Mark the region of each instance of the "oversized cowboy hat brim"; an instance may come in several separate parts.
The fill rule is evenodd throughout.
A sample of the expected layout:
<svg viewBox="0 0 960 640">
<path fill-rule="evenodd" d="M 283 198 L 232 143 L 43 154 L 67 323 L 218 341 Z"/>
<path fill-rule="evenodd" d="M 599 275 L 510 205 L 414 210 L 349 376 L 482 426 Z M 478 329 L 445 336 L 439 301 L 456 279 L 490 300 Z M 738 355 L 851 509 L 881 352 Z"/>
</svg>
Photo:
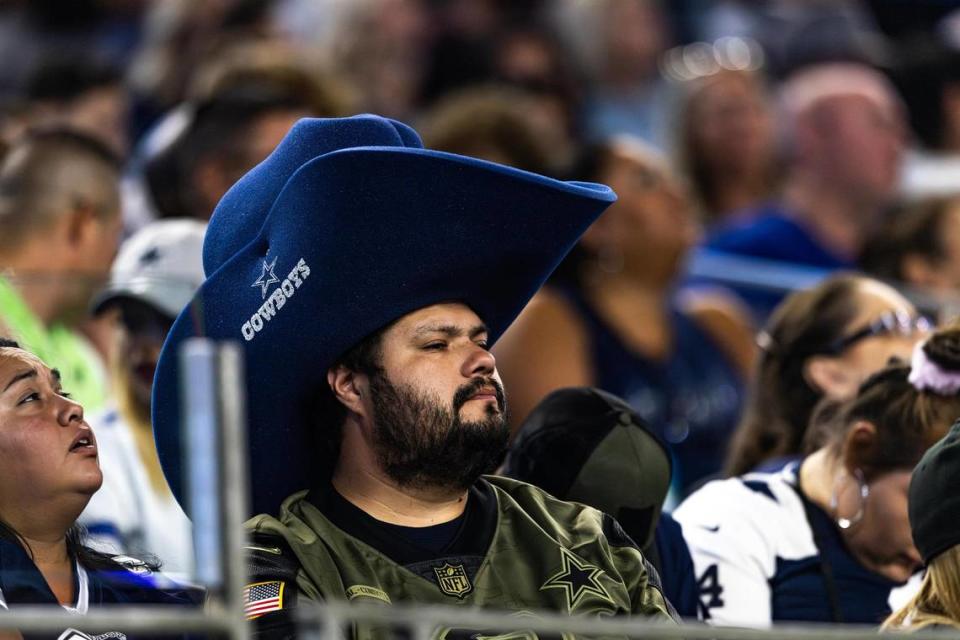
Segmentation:
<svg viewBox="0 0 960 640">
<path fill-rule="evenodd" d="M 562 182 L 492 163 L 441 152 L 405 147 L 360 147 L 331 152 L 305 163 L 285 184 L 255 238 L 209 275 L 189 306 L 177 318 L 162 350 L 154 384 L 153 421 L 160 460 L 175 496 L 184 497 L 177 351 L 184 340 L 195 335 L 239 342 L 245 357 L 252 504 L 253 512 L 276 512 L 282 500 L 293 492 L 311 486 L 325 470 L 318 467 L 313 434 L 322 421 L 308 412 L 315 395 L 326 386 L 326 371 L 337 358 L 363 338 L 411 311 L 441 302 L 458 301 L 470 306 L 487 325 L 492 344 L 507 328 L 584 231 L 616 197 L 606 185 Z"/>
</svg>

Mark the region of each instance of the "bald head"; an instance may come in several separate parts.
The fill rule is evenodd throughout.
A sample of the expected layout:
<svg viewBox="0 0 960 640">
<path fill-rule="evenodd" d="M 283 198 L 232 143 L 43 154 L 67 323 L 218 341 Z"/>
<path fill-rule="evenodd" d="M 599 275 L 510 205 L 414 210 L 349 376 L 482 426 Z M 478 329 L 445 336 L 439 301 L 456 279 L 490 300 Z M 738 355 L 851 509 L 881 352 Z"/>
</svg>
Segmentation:
<svg viewBox="0 0 960 640">
<path fill-rule="evenodd" d="M 83 208 L 102 218 L 116 216 L 119 210 L 119 162 L 109 149 L 96 139 L 69 130 L 58 129 L 29 132 L 11 146 L 0 165 L 0 252 L 9 253 L 36 237 L 40 237 L 62 217 Z"/>
<path fill-rule="evenodd" d="M 902 105 L 890 81 L 882 74 L 867 66 L 854 63 L 833 63 L 813 66 L 796 72 L 784 84 L 780 94 L 781 103 L 785 115 L 790 118 L 801 117 L 825 101 L 846 96 L 859 96 L 885 109 L 901 109 Z"/>
<path fill-rule="evenodd" d="M 819 188 L 845 194 L 857 202 L 878 204 L 891 198 L 897 186 L 906 128 L 903 107 L 890 82 L 880 73 L 866 66 L 853 63 L 832 63 L 801 70 L 788 79 L 780 94 L 782 119 L 794 169 L 805 172 Z"/>
</svg>

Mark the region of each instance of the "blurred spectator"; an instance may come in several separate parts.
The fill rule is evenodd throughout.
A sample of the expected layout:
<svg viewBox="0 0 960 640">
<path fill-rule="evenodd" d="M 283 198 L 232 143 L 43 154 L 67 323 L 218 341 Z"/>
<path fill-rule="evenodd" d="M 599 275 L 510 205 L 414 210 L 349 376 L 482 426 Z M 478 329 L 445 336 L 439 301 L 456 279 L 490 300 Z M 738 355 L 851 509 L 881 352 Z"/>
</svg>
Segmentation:
<svg viewBox="0 0 960 640">
<path fill-rule="evenodd" d="M 595 386 L 625 398 L 645 422 L 667 441 L 675 457 L 675 484 L 684 493 L 699 479 L 721 470 L 723 449 L 738 420 L 744 380 L 752 358 L 752 341 L 742 316 L 734 308 L 675 297 L 672 289 L 689 248 L 697 241 L 699 231 L 687 196 L 656 154 L 636 141 L 619 140 L 588 149 L 572 174 L 578 179 L 608 183 L 618 194 L 619 200 L 585 233 L 574 256 L 568 258 L 552 285 L 542 290 L 494 348 L 503 379 L 511 391 L 512 420 L 515 428 L 541 399 L 555 389 L 568 386 Z"/>
<path fill-rule="evenodd" d="M 45 605 L 51 613 L 69 611 L 72 625 L 83 625 L 82 617 L 103 605 L 123 604 L 196 606 L 203 603 L 202 589 L 175 584 L 154 573 L 152 565 L 130 557 L 111 557 L 87 546 L 83 529 L 76 519 L 101 484 L 102 476 L 98 461 L 97 439 L 84 419 L 83 409 L 69 394 L 56 371 L 9 339 L 0 338 L 0 383 L 3 389 L 0 418 L 0 541 L 0 612 Z M 6 640 L 43 637 L 86 638 L 91 637 L 71 629 L 43 634 L 5 631 L 0 635 Z M 115 626 L 97 625 L 107 639 L 129 637 Z M 189 636 L 169 627 L 160 638 L 187 640 Z"/>
<path fill-rule="evenodd" d="M 908 509 L 913 538 L 927 568 L 920 590 L 913 599 L 892 615 L 884 624 L 884 629 L 905 628 L 909 630 L 930 629 L 960 630 L 960 537 L 955 523 L 960 515 L 957 488 L 960 479 L 960 423 L 956 423 L 947 436 L 929 450 L 913 471 L 909 491 Z M 940 377 L 938 382 L 930 381 L 954 392 L 960 389 L 960 381 L 954 373 L 953 377 Z"/>
<path fill-rule="evenodd" d="M 906 284 L 937 296 L 946 302 L 952 297 L 960 296 L 960 196 L 930 198 L 907 205 L 892 215 L 867 244 L 861 262 L 864 270 L 887 281 Z"/>
<path fill-rule="evenodd" d="M 275 42 L 253 41 L 226 47 L 194 72 L 188 92 L 189 102 L 170 112 L 147 134 L 134 153 L 123 182 L 124 217 L 126 229 L 137 230 L 157 217 L 207 217 L 224 189 L 230 174 L 240 175 L 266 157 L 293 122 L 301 116 L 334 117 L 344 115 L 350 108 L 350 97 L 338 79 L 323 71 L 308 52 Z M 206 177 L 197 174 L 197 166 L 206 166 Z M 206 184 L 195 185 L 202 178 Z"/>
<path fill-rule="evenodd" d="M 30 104 L 30 118 L 33 125 L 61 124 L 81 132 L 103 139 L 114 151 L 122 156 L 127 152 L 127 118 L 128 100 L 121 73 L 115 68 L 78 56 L 66 58 L 48 58 L 34 70 L 27 82 L 26 97 Z"/>
<path fill-rule="evenodd" d="M 139 41 L 141 16 L 148 3 L 141 0 L 74 0 L 68 3 L 57 0 L 16 0 L 0 4 L 0 59 L 5 60 L 0 76 L 0 96 L 7 98 L 17 97 L 21 93 L 30 74 L 52 52 L 65 58 L 97 59 L 122 69 Z"/>
<path fill-rule="evenodd" d="M 890 599 L 903 596 L 896 590 L 921 568 L 921 557 L 911 537 L 908 515 L 908 487 L 912 470 L 927 449 L 946 433 L 960 412 L 958 342 L 960 328 L 954 327 L 933 334 L 910 366 L 901 362 L 884 368 L 868 378 L 837 413 L 829 442 L 808 456 L 774 473 L 757 473 L 709 483 L 685 501 L 673 514 L 683 527 L 699 580 L 705 618 L 718 625 L 768 626 L 775 621 L 797 621 L 878 624 L 891 613 Z M 946 386 L 934 381 L 950 381 Z"/>
<path fill-rule="evenodd" d="M 359 0 L 347 3 L 330 45 L 331 59 L 334 69 L 350 70 L 346 77 L 360 96 L 361 108 L 366 111 L 400 119 L 410 118 L 414 113 L 421 90 L 431 36 L 430 15 L 423 0 Z"/>
<path fill-rule="evenodd" d="M 167 574 L 188 578 L 191 574 L 193 551 L 190 523 L 166 484 L 155 449 L 150 414 L 153 377 L 163 342 L 173 322 L 204 279 L 201 258 L 205 224 L 194 220 L 161 220 L 146 227 L 124 242 L 111 270 L 110 284 L 96 297 L 95 312 L 99 314 L 112 309 L 118 310 L 117 345 L 110 366 L 114 388 L 113 406 L 89 420 L 97 435 L 103 484 L 79 518 L 91 534 L 90 544 L 105 551 L 138 556 L 157 556 Z"/>
<path fill-rule="evenodd" d="M 602 140 L 618 134 L 629 134 L 640 138 L 660 148 L 665 148 L 668 120 L 667 88 L 658 71 L 658 58 L 671 42 L 670 27 L 658 0 L 598 0 L 594 2 L 565 2 L 558 7 L 559 21 L 566 36 L 579 51 L 590 75 L 591 85 L 585 107 L 585 133 L 589 140 Z"/>
<path fill-rule="evenodd" d="M 745 214 L 744 219 L 719 228 L 706 243 L 709 249 L 731 254 L 830 269 L 850 268 L 859 255 L 866 236 L 878 226 L 884 206 L 890 202 L 896 190 L 905 134 L 902 108 L 887 79 L 868 67 L 851 64 L 826 64 L 799 71 L 787 81 L 780 93 L 789 154 L 782 197 Z M 764 318 L 781 297 L 773 294 L 743 291 L 759 318 Z"/>
<path fill-rule="evenodd" d="M 683 88 L 683 101 L 679 108 L 676 153 L 682 171 L 689 178 L 695 198 L 706 221 L 716 223 L 756 205 L 772 196 L 779 173 L 772 107 L 758 73 L 742 70 L 721 70 L 710 75 L 687 81 Z"/>
<path fill-rule="evenodd" d="M 56 129 L 30 132 L 12 146 L 0 166 L 0 300 L 0 325 L 5 325 L 2 332 L 12 336 L 44 360 L 58 363 L 64 383 L 85 406 L 96 410 L 105 401 L 106 385 L 98 356 L 87 341 L 72 330 L 85 316 L 91 296 L 103 283 L 116 252 L 121 226 L 118 191 L 119 165 L 115 155 L 100 141 L 76 132 Z"/>
<path fill-rule="evenodd" d="M 781 468 L 785 462 L 798 456 L 815 406 L 824 397 L 840 399 L 851 397 L 868 376 L 881 368 L 893 357 L 908 360 L 914 344 L 927 325 L 909 302 L 889 286 L 862 276 L 838 275 L 810 289 L 793 293 L 777 307 L 758 339 L 761 348 L 743 418 L 731 442 L 727 463 L 727 473 L 736 476 L 758 469 Z"/>
<path fill-rule="evenodd" d="M 188 0 L 166 0 L 151 3 L 144 19 L 144 36 L 139 49 L 130 66 L 130 84 L 136 98 L 134 127 L 138 134 L 145 130 L 161 115 L 185 100 L 195 71 L 206 62 L 214 58 L 226 43 L 270 38 L 276 35 L 270 11 L 271 0 L 217 0 L 199 3 Z"/>
<path fill-rule="evenodd" d="M 144 171 L 149 194 L 159 217 L 189 217 L 202 220 L 208 219 L 217 203 L 230 186 L 271 152 L 298 119 L 311 115 L 312 104 L 301 93 L 266 83 L 240 83 L 197 105 L 188 116 L 187 124 L 169 146 L 148 161 Z"/>
<path fill-rule="evenodd" d="M 532 412 L 519 431 L 509 451 L 502 471 L 503 475 L 536 485 L 558 499 L 583 503 L 613 515 L 659 573 L 666 598 L 682 617 L 697 619 L 698 592 L 691 558 L 679 526 L 669 515 L 660 511 L 670 485 L 671 468 L 669 449 L 623 400 L 600 390 L 588 388 L 568 388 L 551 392 Z"/>
<path fill-rule="evenodd" d="M 466 90 L 450 95 L 424 116 L 421 129 L 425 147 L 475 157 L 546 175 L 557 175 L 565 169 L 566 147 L 562 125 L 537 110 L 537 101 L 525 92 L 511 88 L 490 86 Z"/>
</svg>

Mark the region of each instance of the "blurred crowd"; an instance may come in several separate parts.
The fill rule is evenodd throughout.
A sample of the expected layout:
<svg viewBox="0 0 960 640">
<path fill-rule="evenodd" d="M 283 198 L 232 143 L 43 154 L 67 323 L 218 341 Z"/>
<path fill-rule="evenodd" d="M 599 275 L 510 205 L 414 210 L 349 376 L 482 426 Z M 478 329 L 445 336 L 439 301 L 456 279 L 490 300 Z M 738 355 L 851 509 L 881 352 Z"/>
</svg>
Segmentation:
<svg viewBox="0 0 960 640">
<path fill-rule="evenodd" d="M 880 623 L 899 603 L 887 598 L 930 559 L 912 543 L 905 500 L 910 470 L 960 415 L 956 388 L 907 382 L 921 350 L 947 375 L 960 376 L 960 338 L 951 322 L 960 304 L 960 7 L 929 0 L 173 0 L 7 0 L 0 9 L 0 331 L 58 370 L 100 439 L 104 484 L 80 519 L 101 548 L 156 557 L 171 574 L 189 575 L 193 564 L 189 522 L 165 484 L 150 426 L 151 383 L 165 335 L 204 278 L 201 251 L 205 224 L 229 187 L 271 153 L 298 119 L 375 113 L 409 123 L 422 133 L 426 147 L 490 160 L 548 176 L 608 184 L 619 199 L 590 229 L 493 350 L 508 395 L 514 435 L 542 425 L 542 400 L 567 387 L 594 387 L 618 396 L 665 448 L 669 478 L 649 503 L 667 524 L 630 531 L 659 562 L 667 589 L 682 615 L 736 625 L 805 619 Z M 688 267 L 709 256 L 732 259 L 741 273 L 779 274 L 775 283 Z M 557 492 L 543 466 L 522 466 L 518 447 L 504 470 Z M 834 557 L 831 580 L 790 582 L 808 559 Z M 789 538 L 799 518 L 814 532 L 815 550 Z M 716 571 L 750 565 L 722 589 Z M 588 492 L 564 497 L 589 502 Z"/>
</svg>

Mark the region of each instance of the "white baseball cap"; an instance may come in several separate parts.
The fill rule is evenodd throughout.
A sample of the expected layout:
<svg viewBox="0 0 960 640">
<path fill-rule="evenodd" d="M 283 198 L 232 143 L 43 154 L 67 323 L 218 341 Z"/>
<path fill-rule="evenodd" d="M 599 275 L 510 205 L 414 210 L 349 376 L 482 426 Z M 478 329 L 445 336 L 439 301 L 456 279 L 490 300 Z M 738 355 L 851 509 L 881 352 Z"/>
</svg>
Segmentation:
<svg viewBox="0 0 960 640">
<path fill-rule="evenodd" d="M 94 314 L 98 314 L 124 298 L 144 302 L 174 319 L 188 303 L 203 281 L 202 248 L 207 223 L 191 219 L 167 219 L 151 223 L 123 242 L 111 268 L 109 285 L 94 298 L 92 309 Z"/>
</svg>

